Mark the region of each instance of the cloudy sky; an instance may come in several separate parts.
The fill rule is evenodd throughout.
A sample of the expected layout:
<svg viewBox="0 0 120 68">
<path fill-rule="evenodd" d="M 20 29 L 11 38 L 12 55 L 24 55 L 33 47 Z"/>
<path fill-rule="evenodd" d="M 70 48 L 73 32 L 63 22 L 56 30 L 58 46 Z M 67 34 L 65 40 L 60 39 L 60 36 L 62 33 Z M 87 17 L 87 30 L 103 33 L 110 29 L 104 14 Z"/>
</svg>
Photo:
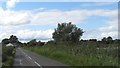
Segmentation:
<svg viewBox="0 0 120 68">
<path fill-rule="evenodd" d="M 0 2 L 0 41 L 5 38 L 9 38 L 10 35 L 16 35 L 19 39 L 21 42 L 32 40 L 30 39 L 35 39 L 43 41 L 47 41 L 52 39 L 52 34 L 57 26 L 58 23 L 71 22 L 77 26 L 78 27 L 84 30 L 85 32 L 81 38 L 84 39 L 91 39 L 89 38 L 99 39 L 99 40 L 104 37 L 112 36 L 115 39 L 119 38 L 118 37 L 118 3 L 116 2 L 21 2 L 18 0 L 7 0 L 9 1 Z"/>
</svg>

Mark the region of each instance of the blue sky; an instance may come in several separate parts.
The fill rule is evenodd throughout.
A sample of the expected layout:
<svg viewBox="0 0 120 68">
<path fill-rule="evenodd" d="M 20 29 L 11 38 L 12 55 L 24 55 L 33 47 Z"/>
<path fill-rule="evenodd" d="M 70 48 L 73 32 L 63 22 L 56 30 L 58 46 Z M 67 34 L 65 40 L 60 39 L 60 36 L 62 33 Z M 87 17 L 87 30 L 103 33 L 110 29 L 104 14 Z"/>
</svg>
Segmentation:
<svg viewBox="0 0 120 68">
<path fill-rule="evenodd" d="M 83 36 L 82 38 L 84 39 L 88 39 L 93 38 L 100 39 L 105 36 L 112 36 L 114 39 L 117 38 L 117 25 L 113 25 L 116 24 L 117 24 L 117 12 L 118 6 L 117 2 L 13 2 L 15 1 L 11 2 L 7 1 L 8 2 L 2 2 L 2 6 L 0 10 L 3 14 L 5 16 L 4 19 L 0 19 L 3 23 L 0 23 L 0 27 L 2 27 L 2 30 L 0 30 L 1 35 L 0 39 L 4 38 L 5 37 L 9 37 L 10 34 L 18 35 L 18 38 L 23 39 L 20 41 L 28 40 L 32 40 L 30 39 L 36 38 L 39 40 L 47 41 L 52 39 L 52 33 L 57 26 L 57 23 L 68 22 L 72 22 L 78 27 L 86 31 Z M 29 35 L 28 37 L 29 33 L 31 33 L 30 36 Z M 9 19 L 8 20 L 8 21 L 5 20 Z M 9 31 L 6 31 L 7 30 Z M 44 36 L 45 35 L 47 36 Z"/>
<path fill-rule="evenodd" d="M 117 2 L 18 2 L 17 4 L 16 2 L 16 5 L 14 9 L 15 11 L 28 10 L 32 10 L 38 8 L 46 8 L 52 10 L 50 9 L 55 9 L 65 11 L 73 10 L 78 9 L 109 9 L 113 10 L 119 8 L 117 6 Z M 2 5 L 3 8 L 6 9 L 6 2 L 3 2 Z M 104 5 L 97 5 L 96 7 L 96 3 L 104 3 L 104 4 Z M 105 4 L 106 3 L 108 5 L 105 5 Z M 111 4 L 108 3 L 113 3 Z M 89 6 L 90 5 L 92 6 Z"/>
</svg>

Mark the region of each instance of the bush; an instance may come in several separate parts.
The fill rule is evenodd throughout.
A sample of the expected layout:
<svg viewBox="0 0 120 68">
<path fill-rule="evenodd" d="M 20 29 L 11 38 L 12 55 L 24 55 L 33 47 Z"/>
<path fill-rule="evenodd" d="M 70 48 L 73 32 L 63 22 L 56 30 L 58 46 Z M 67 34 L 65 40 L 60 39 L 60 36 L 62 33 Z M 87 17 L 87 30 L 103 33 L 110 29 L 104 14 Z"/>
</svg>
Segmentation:
<svg viewBox="0 0 120 68">
<path fill-rule="evenodd" d="M 8 67 L 12 66 L 13 62 L 13 60 L 15 53 L 15 48 L 12 46 L 6 47 L 8 46 L 3 46 L 2 49 L 2 68 L 6 68 L 6 66 L 10 66 Z"/>
</svg>

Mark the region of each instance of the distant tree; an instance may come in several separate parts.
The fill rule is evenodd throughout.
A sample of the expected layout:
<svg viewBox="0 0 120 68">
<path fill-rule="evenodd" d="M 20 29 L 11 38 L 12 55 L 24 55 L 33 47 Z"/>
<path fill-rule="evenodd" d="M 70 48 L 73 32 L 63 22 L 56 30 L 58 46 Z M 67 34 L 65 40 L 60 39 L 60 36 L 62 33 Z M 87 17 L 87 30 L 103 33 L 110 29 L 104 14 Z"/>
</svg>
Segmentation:
<svg viewBox="0 0 120 68">
<path fill-rule="evenodd" d="M 109 44 L 113 42 L 113 40 L 111 36 L 110 36 L 108 37 L 107 38 L 107 43 Z"/>
<path fill-rule="evenodd" d="M 36 39 L 34 39 L 30 41 L 27 43 L 27 46 L 36 46 L 36 42 L 37 44 Z"/>
<path fill-rule="evenodd" d="M 56 41 L 67 41 L 78 42 L 83 33 L 84 33 L 83 30 L 77 27 L 75 26 L 77 25 L 75 25 L 70 22 L 68 23 L 60 23 L 62 24 L 58 23 L 58 26 L 55 30 L 53 34 L 53 39 Z"/>
<path fill-rule="evenodd" d="M 36 41 L 36 46 L 42 46 L 46 43 L 44 42 L 38 41 L 37 43 Z"/>
<path fill-rule="evenodd" d="M 96 39 L 89 39 L 89 41 L 93 41 L 96 42 L 98 40 Z"/>
<path fill-rule="evenodd" d="M 107 38 L 108 42 L 110 40 L 111 42 L 112 38 L 111 35 L 110 37 L 109 35 Z"/>
<path fill-rule="evenodd" d="M 105 37 L 103 37 L 102 41 L 103 43 L 107 43 L 107 38 Z"/>
<path fill-rule="evenodd" d="M 114 43 L 119 44 L 120 44 L 120 39 L 116 39 L 115 38 Z"/>
<path fill-rule="evenodd" d="M 82 38 L 80 41 L 84 41 Z"/>
<path fill-rule="evenodd" d="M 111 36 L 106 37 L 108 38 L 104 37 L 103 36 L 102 42 L 105 43 L 109 44 L 113 42 L 113 40 Z"/>
</svg>

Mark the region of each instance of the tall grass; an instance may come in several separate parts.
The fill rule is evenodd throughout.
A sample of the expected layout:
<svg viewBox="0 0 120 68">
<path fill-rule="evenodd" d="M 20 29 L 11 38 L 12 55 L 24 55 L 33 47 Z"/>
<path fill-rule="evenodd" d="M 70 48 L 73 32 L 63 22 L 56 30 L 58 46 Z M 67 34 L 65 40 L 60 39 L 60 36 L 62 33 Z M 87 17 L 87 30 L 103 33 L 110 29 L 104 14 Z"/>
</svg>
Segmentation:
<svg viewBox="0 0 120 68">
<path fill-rule="evenodd" d="M 96 43 L 84 44 L 64 44 L 60 43 L 62 44 L 58 43 L 60 44 L 48 44 L 44 46 L 40 47 L 25 47 L 25 49 L 29 50 L 38 54 L 41 55 L 48 57 L 52 59 L 58 60 L 59 61 L 65 64 L 67 64 L 73 66 L 117 66 L 118 64 L 118 58 L 117 54 L 118 50 L 117 49 L 113 49 L 112 46 L 107 49 L 102 49 L 104 48 L 98 49 L 97 49 L 96 45 L 95 47 Z"/>
</svg>

